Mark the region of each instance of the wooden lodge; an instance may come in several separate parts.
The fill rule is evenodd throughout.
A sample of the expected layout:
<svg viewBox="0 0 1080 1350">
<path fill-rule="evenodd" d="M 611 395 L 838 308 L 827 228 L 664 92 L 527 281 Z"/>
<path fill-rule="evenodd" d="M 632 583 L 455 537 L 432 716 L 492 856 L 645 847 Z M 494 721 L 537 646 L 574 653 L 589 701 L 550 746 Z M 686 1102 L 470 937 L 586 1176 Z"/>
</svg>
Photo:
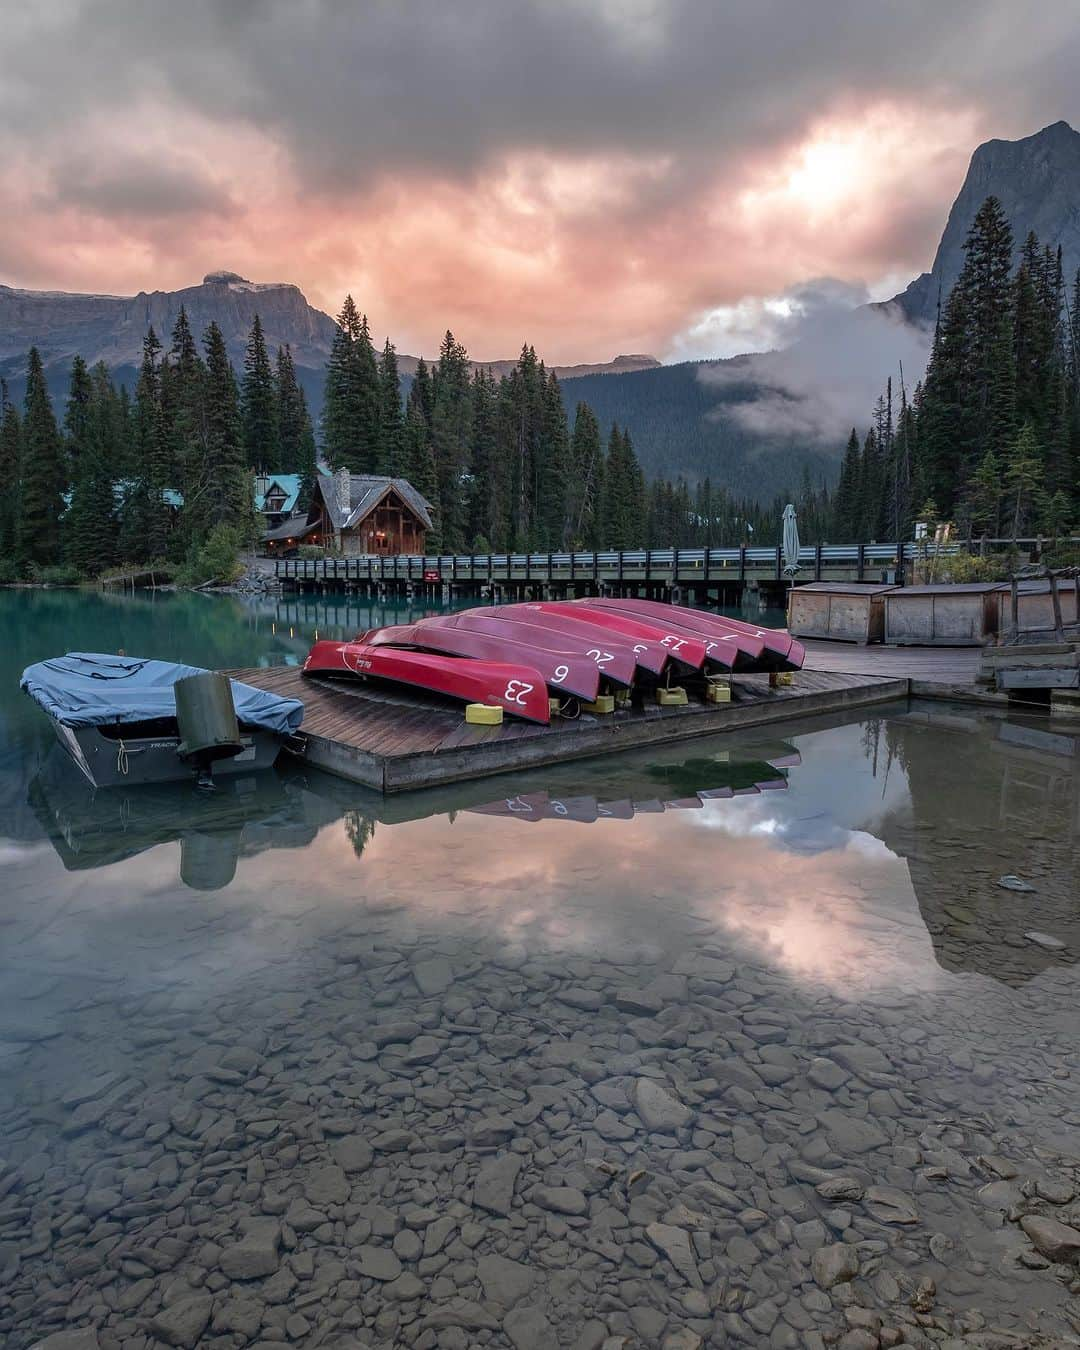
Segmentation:
<svg viewBox="0 0 1080 1350">
<path fill-rule="evenodd" d="M 290 553 L 302 544 L 320 546 L 348 557 L 424 555 L 427 531 L 432 527 L 431 506 L 406 479 L 375 475 L 360 475 L 341 469 L 332 474 L 318 474 L 309 511 L 283 516 L 262 535 L 266 551 L 272 556 Z"/>
</svg>

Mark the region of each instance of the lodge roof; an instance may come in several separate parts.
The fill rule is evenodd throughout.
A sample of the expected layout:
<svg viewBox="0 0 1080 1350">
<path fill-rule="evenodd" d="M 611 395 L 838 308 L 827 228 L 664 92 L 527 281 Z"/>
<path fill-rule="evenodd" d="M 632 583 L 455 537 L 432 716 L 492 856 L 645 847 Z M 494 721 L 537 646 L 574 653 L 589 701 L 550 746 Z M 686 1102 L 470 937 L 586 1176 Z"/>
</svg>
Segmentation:
<svg viewBox="0 0 1080 1350">
<path fill-rule="evenodd" d="M 426 529 L 432 528 L 431 505 L 406 479 L 377 475 L 348 474 L 349 492 L 349 505 L 347 511 L 339 500 L 339 484 L 344 480 L 341 473 L 318 479 L 317 486 L 323 498 L 334 529 L 338 531 L 353 529 L 371 513 L 391 491 L 395 491 L 414 513 Z"/>
<path fill-rule="evenodd" d="M 318 520 L 308 521 L 306 513 L 299 513 L 291 516 L 277 526 L 263 533 L 261 537 L 264 542 L 275 542 L 288 539 L 302 539 L 317 529 L 319 524 Z"/>
</svg>

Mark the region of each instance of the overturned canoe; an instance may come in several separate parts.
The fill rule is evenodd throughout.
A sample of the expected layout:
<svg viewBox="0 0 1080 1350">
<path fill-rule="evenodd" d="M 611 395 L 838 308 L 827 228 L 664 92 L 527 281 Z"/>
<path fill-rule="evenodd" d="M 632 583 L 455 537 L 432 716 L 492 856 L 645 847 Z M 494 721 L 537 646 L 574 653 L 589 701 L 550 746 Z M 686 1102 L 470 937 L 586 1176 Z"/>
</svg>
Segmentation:
<svg viewBox="0 0 1080 1350">
<path fill-rule="evenodd" d="M 593 659 L 568 652 L 545 649 L 526 640 L 473 631 L 467 626 L 448 626 L 417 623 L 373 629 L 356 639 L 374 646 L 424 650 L 470 659 L 503 662 L 514 661 L 535 668 L 552 691 L 591 701 L 595 699 L 599 690 L 600 672 Z"/>
<path fill-rule="evenodd" d="M 507 606 L 426 618 L 418 622 L 417 627 L 460 628 L 508 640 L 524 642 L 555 652 L 570 652 L 593 661 L 602 677 L 624 687 L 632 686 L 640 658 L 625 640 L 607 641 L 603 630 L 570 619 L 555 623 L 539 623 L 536 615 L 526 614 L 524 606 Z"/>
<path fill-rule="evenodd" d="M 368 643 L 321 640 L 313 644 L 303 666 L 305 675 L 342 675 L 423 689 L 458 701 L 498 706 L 511 715 L 546 725 L 550 719 L 549 701 L 545 680 L 538 670 L 528 665 L 467 659 Z"/>
<path fill-rule="evenodd" d="M 733 638 L 753 664 L 746 667 L 762 670 L 788 670 L 801 669 L 805 655 L 805 648 L 785 630 L 765 628 L 717 614 L 662 602 L 636 599 L 597 598 L 569 602 L 584 609 L 609 609 L 661 623 L 676 624 L 706 638 L 718 639 Z"/>
<path fill-rule="evenodd" d="M 670 660 L 692 670 L 701 670 L 707 663 L 731 671 L 742 659 L 742 665 L 760 655 L 761 646 L 732 635 L 701 634 L 678 622 L 678 615 L 673 614 L 660 620 L 607 605 L 583 600 L 568 602 L 538 602 L 535 607 L 550 615 L 565 616 L 623 634 L 636 640 L 657 644 Z"/>
</svg>

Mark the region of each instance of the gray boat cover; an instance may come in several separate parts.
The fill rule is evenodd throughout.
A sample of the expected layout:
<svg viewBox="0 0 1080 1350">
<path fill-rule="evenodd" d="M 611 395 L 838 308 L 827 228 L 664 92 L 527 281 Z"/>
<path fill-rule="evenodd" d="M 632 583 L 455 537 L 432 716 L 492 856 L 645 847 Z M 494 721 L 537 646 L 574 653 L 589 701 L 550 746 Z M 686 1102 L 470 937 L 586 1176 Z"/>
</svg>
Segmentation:
<svg viewBox="0 0 1080 1350">
<path fill-rule="evenodd" d="M 31 665 L 22 674 L 20 686 L 50 716 L 66 727 L 79 728 L 175 717 L 174 684 L 180 678 L 206 672 L 201 668 L 161 661 L 95 653 L 69 653 L 64 656 Z M 299 728 L 303 715 L 303 704 L 295 699 L 281 697 L 231 679 L 236 716 L 242 725 L 286 735 Z"/>
</svg>

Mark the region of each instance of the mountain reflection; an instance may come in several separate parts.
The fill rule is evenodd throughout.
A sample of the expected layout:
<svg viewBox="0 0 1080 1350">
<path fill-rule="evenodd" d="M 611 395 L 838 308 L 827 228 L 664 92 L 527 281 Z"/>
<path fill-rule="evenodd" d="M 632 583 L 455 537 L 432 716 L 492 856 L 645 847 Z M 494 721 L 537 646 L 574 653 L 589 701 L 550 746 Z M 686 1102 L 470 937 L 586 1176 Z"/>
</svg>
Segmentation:
<svg viewBox="0 0 1080 1350">
<path fill-rule="evenodd" d="M 183 785 L 93 791 L 72 773 L 59 749 L 48 755 L 23 797 L 67 872 L 111 867 L 137 885 L 140 855 L 178 843 L 180 884 L 195 891 L 256 892 L 265 904 L 317 903 L 331 912 L 336 900 L 401 906 L 420 922 L 445 923 L 456 913 L 485 914 L 508 941 L 578 950 L 664 943 L 664 918 L 672 909 L 731 934 L 755 957 L 799 979 L 876 997 L 895 987 L 932 987 L 949 973 L 976 973 L 1013 986 L 1077 958 L 1080 930 L 1071 897 L 1077 892 L 1078 738 L 971 710 L 915 705 L 855 724 L 817 721 L 782 741 L 729 736 L 642 754 L 620 756 L 387 798 L 285 761 L 278 772 L 225 781 L 209 799 Z M 1004 872 L 1025 876 L 1037 890 L 1019 896 L 996 885 Z M 1024 936 L 1033 930 L 1051 937 L 1049 947 Z"/>
</svg>

